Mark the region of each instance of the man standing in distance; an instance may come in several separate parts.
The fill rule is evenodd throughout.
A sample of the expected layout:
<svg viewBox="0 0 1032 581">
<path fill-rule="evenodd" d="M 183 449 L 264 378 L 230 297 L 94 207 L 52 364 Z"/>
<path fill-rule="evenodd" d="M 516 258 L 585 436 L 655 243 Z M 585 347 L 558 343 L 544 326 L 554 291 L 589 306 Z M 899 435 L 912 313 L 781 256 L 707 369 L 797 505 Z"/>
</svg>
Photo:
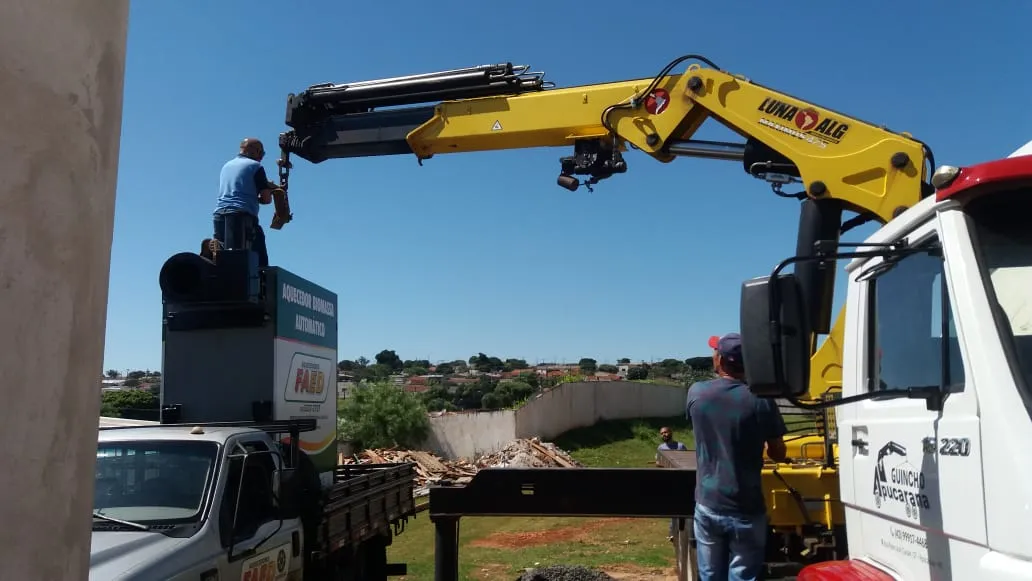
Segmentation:
<svg viewBox="0 0 1032 581">
<path fill-rule="evenodd" d="M 787 428 L 773 399 L 756 397 L 745 383 L 740 334 L 730 333 L 709 339 L 717 378 L 693 384 L 688 390 L 686 415 L 694 431 L 698 466 L 694 520 L 700 581 L 729 580 L 744 581 L 759 579 L 764 562 L 768 524 L 761 478 L 764 449 L 772 460 L 783 463 L 787 455 L 783 438 Z"/>
<path fill-rule="evenodd" d="M 657 452 L 655 460 L 657 467 L 660 466 L 659 459 L 659 452 L 664 450 L 673 451 L 686 451 L 687 449 L 683 442 L 680 442 L 673 439 L 672 430 L 667 426 L 661 426 L 659 433 L 662 441 L 657 447 Z"/>
<path fill-rule="evenodd" d="M 263 143 L 255 138 L 246 138 L 241 142 L 239 153 L 222 167 L 220 175 L 219 195 L 213 217 L 214 237 L 225 249 L 242 249 L 247 241 L 258 256 L 259 267 L 268 266 L 268 255 L 264 233 L 258 221 L 259 204 L 266 205 L 272 202 L 272 191 L 279 186 L 268 180 L 261 162 L 265 153 Z"/>
<path fill-rule="evenodd" d="M 657 467 L 661 467 L 659 456 L 659 451 L 687 451 L 685 444 L 673 439 L 672 429 L 667 426 L 661 426 L 659 433 L 662 441 L 657 447 L 657 452 L 655 458 L 655 463 Z M 667 541 L 673 541 L 677 527 L 677 518 L 671 518 Z"/>
</svg>

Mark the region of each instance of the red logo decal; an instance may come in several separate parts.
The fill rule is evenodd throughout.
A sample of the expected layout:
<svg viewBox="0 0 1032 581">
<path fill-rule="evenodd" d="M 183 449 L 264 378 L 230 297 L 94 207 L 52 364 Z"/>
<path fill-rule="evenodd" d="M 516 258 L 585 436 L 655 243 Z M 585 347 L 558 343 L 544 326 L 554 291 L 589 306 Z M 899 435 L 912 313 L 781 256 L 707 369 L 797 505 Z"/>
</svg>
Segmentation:
<svg viewBox="0 0 1032 581">
<path fill-rule="evenodd" d="M 819 120 L 819 115 L 813 108 L 806 108 L 797 112 L 794 118 L 794 122 L 799 129 L 803 131 L 808 131 L 814 128 L 817 124 Z"/>
<path fill-rule="evenodd" d="M 649 114 L 656 115 L 663 113 L 669 105 L 670 99 L 670 95 L 665 89 L 659 88 L 650 93 L 645 100 L 645 106 L 646 110 Z"/>
</svg>

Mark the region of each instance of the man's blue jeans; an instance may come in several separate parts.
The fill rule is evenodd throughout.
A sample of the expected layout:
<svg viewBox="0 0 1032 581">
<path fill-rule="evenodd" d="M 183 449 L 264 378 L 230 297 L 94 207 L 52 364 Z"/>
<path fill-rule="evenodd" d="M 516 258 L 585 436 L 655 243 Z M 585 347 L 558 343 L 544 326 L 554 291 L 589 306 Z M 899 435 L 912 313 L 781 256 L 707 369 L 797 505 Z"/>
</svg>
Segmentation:
<svg viewBox="0 0 1032 581">
<path fill-rule="evenodd" d="M 717 513 L 697 503 L 694 514 L 694 529 L 697 545 L 697 557 L 700 581 L 754 581 L 760 579 L 762 569 L 764 564 L 768 521 L 766 513 L 755 515 L 729 515 Z"/>
<path fill-rule="evenodd" d="M 213 217 L 214 238 L 218 240 L 228 249 L 240 249 L 248 247 L 257 253 L 259 267 L 267 267 L 269 259 L 264 233 L 258 221 L 257 216 L 242 212 L 230 212 L 232 213 L 216 214 Z"/>
</svg>

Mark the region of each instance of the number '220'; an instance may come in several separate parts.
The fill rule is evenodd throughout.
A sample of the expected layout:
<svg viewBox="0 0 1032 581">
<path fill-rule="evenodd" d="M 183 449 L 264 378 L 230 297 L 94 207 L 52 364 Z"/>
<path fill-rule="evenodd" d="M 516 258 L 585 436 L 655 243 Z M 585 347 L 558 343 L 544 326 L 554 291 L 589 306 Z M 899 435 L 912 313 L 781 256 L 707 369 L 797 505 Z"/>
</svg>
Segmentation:
<svg viewBox="0 0 1032 581">
<path fill-rule="evenodd" d="M 970 442 L 968 438 L 942 438 L 940 441 L 939 454 L 950 456 L 968 456 L 970 452 Z"/>
</svg>

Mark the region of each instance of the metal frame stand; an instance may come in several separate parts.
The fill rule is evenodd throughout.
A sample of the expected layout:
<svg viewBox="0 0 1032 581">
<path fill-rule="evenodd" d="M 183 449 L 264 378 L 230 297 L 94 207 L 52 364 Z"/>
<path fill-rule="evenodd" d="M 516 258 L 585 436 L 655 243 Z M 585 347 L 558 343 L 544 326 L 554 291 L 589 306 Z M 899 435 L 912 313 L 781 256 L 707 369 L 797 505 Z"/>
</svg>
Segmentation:
<svg viewBox="0 0 1032 581">
<path fill-rule="evenodd" d="M 676 518 L 689 523 L 694 510 L 695 469 L 543 468 L 488 468 L 480 471 L 466 485 L 452 485 L 446 481 L 429 489 L 429 516 L 435 527 L 435 581 L 458 581 L 459 551 L 459 519 L 463 516 L 526 516 L 549 517 L 572 516 L 599 517 Z"/>
<path fill-rule="evenodd" d="M 694 581 L 697 576 L 698 567 L 696 547 L 697 547 L 692 518 L 679 518 L 677 531 L 674 540 L 676 560 L 675 571 L 678 581 Z"/>
</svg>

